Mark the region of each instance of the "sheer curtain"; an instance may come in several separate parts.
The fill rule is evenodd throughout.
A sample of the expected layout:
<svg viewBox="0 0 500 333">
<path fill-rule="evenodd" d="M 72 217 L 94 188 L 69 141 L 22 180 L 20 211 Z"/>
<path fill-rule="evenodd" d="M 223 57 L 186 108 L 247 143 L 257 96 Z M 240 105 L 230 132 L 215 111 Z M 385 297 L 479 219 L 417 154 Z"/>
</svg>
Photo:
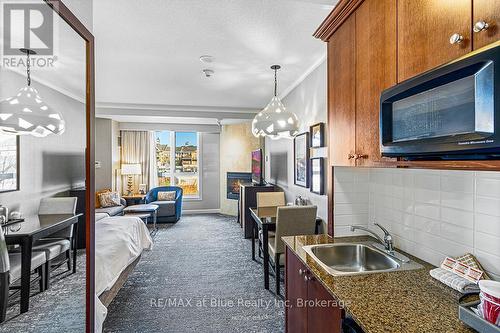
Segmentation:
<svg viewBox="0 0 500 333">
<path fill-rule="evenodd" d="M 121 162 L 124 164 L 140 164 L 142 173 L 141 175 L 132 176 L 133 182 L 133 188 L 134 192 L 138 192 L 139 184 L 147 184 L 149 189 L 155 187 L 158 181 L 157 179 L 156 164 L 156 153 L 154 132 L 144 131 L 121 131 L 122 145 L 122 151 Z M 122 176 L 122 183 L 127 184 L 127 176 Z"/>
</svg>

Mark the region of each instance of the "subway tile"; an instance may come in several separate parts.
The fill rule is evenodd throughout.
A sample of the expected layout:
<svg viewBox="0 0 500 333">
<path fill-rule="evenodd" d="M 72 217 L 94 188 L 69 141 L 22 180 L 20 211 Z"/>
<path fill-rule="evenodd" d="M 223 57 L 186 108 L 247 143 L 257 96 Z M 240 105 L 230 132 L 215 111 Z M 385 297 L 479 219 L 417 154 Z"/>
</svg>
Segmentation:
<svg viewBox="0 0 500 333">
<path fill-rule="evenodd" d="M 354 182 L 355 177 L 354 176 L 355 174 L 353 169 L 352 168 L 344 167 L 335 167 L 334 170 L 334 179 L 338 181 L 339 182 Z"/>
<path fill-rule="evenodd" d="M 475 230 L 480 232 L 489 234 L 495 236 L 500 237 L 500 217 L 496 216 L 487 215 L 476 213 L 474 217 L 475 217 Z"/>
<path fill-rule="evenodd" d="M 440 192 L 438 191 L 431 190 L 420 188 L 416 188 L 415 191 L 415 201 L 428 204 L 432 204 L 439 205 L 440 201 Z"/>
<path fill-rule="evenodd" d="M 473 211 L 473 194 L 469 194 L 457 192 L 441 192 L 441 205 L 446 207 L 450 207 Z"/>
<path fill-rule="evenodd" d="M 476 249 L 473 253 L 486 271 L 492 272 L 496 274 L 500 275 L 500 256 L 496 256 L 480 250 Z"/>
<path fill-rule="evenodd" d="M 365 204 L 336 204 L 334 208 L 334 214 L 337 215 L 344 215 L 363 214 L 367 214 L 368 212 L 368 206 Z"/>
<path fill-rule="evenodd" d="M 438 251 L 448 256 L 456 257 L 462 255 L 466 253 L 472 253 L 474 249 L 473 248 L 472 246 L 469 246 L 465 244 L 462 244 L 439 237 L 440 239 L 438 243 L 433 246 L 437 247 Z"/>
<path fill-rule="evenodd" d="M 368 214 L 354 214 L 352 215 L 335 215 L 334 217 L 335 225 L 341 226 L 362 225 L 366 225 L 368 222 Z"/>
<path fill-rule="evenodd" d="M 337 192 L 339 193 L 335 193 L 334 198 L 335 204 L 340 203 L 368 203 L 369 197 L 369 193 L 367 192 Z"/>
<path fill-rule="evenodd" d="M 443 254 L 433 249 L 430 249 L 420 245 L 416 245 L 414 254 L 410 253 L 421 259 L 435 266 L 439 266 L 443 260 L 444 258 Z"/>
<path fill-rule="evenodd" d="M 435 219 L 439 219 L 440 217 L 440 207 L 436 205 L 432 205 L 423 203 L 417 203 L 419 202 L 415 203 L 415 215 L 431 218 Z"/>
<path fill-rule="evenodd" d="M 446 222 L 467 228 L 472 229 L 474 224 L 473 213 L 471 212 L 460 210 L 453 208 L 441 207 L 441 220 Z"/>
<path fill-rule="evenodd" d="M 476 196 L 476 212 L 492 215 L 496 216 L 500 216 L 500 199 L 489 198 L 487 197 Z"/>
<path fill-rule="evenodd" d="M 430 219 L 425 217 L 419 216 L 415 216 L 414 219 L 414 228 L 420 231 L 421 231 L 435 235 L 439 235 L 440 233 L 440 228 L 441 222 L 438 220 Z"/>
<path fill-rule="evenodd" d="M 475 248 L 484 252 L 500 257 L 500 237 L 498 237 L 484 233 L 479 232 L 475 232 Z M 500 260 L 498 264 L 500 265 Z"/>
<path fill-rule="evenodd" d="M 477 171 L 475 172 L 476 178 L 487 178 L 500 179 L 500 172 L 494 171 Z"/>
<path fill-rule="evenodd" d="M 426 173 L 426 172 L 419 171 L 416 175 L 415 173 L 414 187 L 417 188 L 439 191 L 440 187 L 440 179 L 439 174 Z"/>
<path fill-rule="evenodd" d="M 471 230 L 463 227 L 443 222 L 440 225 L 440 233 L 441 237 L 445 238 L 470 247 L 474 247 L 474 236 Z"/>
<path fill-rule="evenodd" d="M 441 176 L 441 191 L 451 192 L 473 193 L 474 189 L 474 178 L 472 172 L 459 177 L 457 176 Z"/>
<path fill-rule="evenodd" d="M 477 178 L 476 181 L 476 191 L 478 196 L 492 197 L 499 198 L 500 198 L 500 177 L 499 179 L 487 178 Z"/>
</svg>

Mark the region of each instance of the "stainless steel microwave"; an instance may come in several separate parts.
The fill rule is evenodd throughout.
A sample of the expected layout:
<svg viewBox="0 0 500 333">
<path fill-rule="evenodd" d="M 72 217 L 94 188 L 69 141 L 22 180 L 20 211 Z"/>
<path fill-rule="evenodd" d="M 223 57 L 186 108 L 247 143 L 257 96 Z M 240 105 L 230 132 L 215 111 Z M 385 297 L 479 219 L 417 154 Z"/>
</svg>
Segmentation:
<svg viewBox="0 0 500 333">
<path fill-rule="evenodd" d="M 386 90 L 381 94 L 380 107 L 380 146 L 382 155 L 407 159 L 452 159 L 456 160 L 473 159 L 500 159 L 500 41 L 449 63 L 402 82 Z"/>
</svg>

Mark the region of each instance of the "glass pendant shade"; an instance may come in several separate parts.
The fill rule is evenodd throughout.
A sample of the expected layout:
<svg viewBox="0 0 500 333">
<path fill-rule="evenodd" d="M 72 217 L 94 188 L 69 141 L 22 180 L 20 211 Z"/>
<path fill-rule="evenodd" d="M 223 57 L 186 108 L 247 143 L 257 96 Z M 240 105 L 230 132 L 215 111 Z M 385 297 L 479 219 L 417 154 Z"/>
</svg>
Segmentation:
<svg viewBox="0 0 500 333">
<path fill-rule="evenodd" d="M 299 124 L 297 116 L 293 113 L 286 110 L 279 97 L 274 96 L 265 108 L 254 117 L 252 124 L 252 132 L 256 137 L 263 136 L 268 136 L 273 139 L 284 138 L 291 138 L 298 134 Z"/>
<path fill-rule="evenodd" d="M 18 134 L 30 134 L 39 137 L 43 137 L 52 134 L 62 134 L 65 129 L 65 122 L 60 113 L 56 112 L 42 100 L 36 89 L 30 86 L 27 86 L 20 89 L 17 95 L 8 98 L 0 102 L 0 130 L 7 133 Z"/>
</svg>

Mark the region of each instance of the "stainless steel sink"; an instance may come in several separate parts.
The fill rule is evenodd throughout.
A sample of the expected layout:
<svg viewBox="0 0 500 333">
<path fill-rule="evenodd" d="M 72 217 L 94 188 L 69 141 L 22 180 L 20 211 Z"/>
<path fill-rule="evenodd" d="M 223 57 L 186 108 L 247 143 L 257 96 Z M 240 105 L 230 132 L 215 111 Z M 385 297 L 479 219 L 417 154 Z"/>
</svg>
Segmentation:
<svg viewBox="0 0 500 333">
<path fill-rule="evenodd" d="M 376 248 L 369 243 L 340 243 L 338 244 L 327 244 L 304 246 L 303 248 L 315 261 L 332 275 L 352 275 L 413 269 L 417 269 L 423 266 L 413 261 L 404 262 Z"/>
</svg>

